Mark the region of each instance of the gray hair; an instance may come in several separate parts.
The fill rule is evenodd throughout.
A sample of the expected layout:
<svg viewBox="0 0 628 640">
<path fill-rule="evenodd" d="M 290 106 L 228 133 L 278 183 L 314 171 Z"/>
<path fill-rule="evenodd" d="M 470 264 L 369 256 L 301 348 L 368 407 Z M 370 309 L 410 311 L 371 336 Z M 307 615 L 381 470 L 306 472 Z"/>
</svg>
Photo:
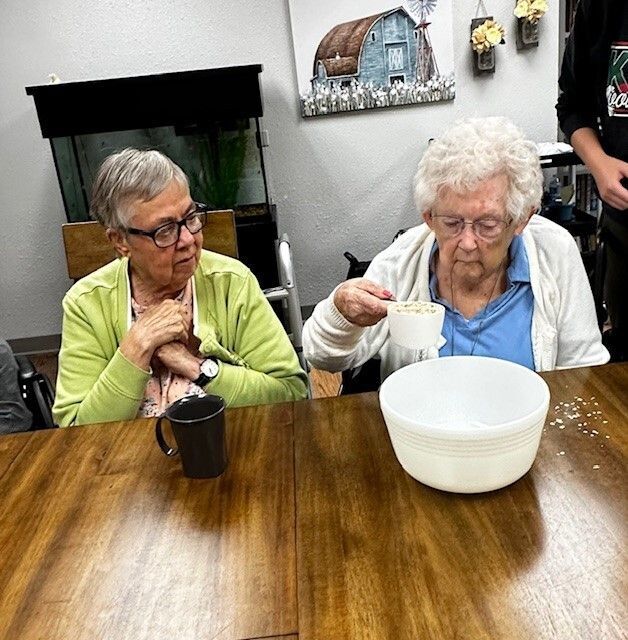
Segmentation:
<svg viewBox="0 0 628 640">
<path fill-rule="evenodd" d="M 158 150 L 140 150 L 132 148 L 127 148 L 107 157 L 101 165 L 93 185 L 90 209 L 90 216 L 108 228 L 120 229 L 125 227 L 131 215 L 130 207 L 131 203 L 140 200 L 146 201 L 152 199 L 161 193 L 173 179 L 188 187 L 187 177 L 180 167 Z"/>
<path fill-rule="evenodd" d="M 525 139 L 521 130 L 506 118 L 498 117 L 464 119 L 459 122 L 429 145 L 420 162 L 414 180 L 414 201 L 420 213 L 432 210 L 442 188 L 448 188 L 457 193 L 462 193 L 476 188 L 480 182 L 498 175 L 505 175 L 508 179 L 508 192 L 506 198 L 506 213 L 517 223 L 525 219 L 531 209 L 536 209 L 541 205 L 543 178 L 537 148 L 533 142 Z"/>
</svg>

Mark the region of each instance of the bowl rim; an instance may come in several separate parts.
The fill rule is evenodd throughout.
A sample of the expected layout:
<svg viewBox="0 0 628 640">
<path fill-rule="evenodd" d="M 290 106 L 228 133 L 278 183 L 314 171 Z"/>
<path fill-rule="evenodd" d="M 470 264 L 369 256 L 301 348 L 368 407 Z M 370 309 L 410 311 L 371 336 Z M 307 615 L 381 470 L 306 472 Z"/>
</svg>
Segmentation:
<svg viewBox="0 0 628 640">
<path fill-rule="evenodd" d="M 544 398 L 537 408 L 522 416 L 498 425 L 486 425 L 480 430 L 447 429 L 427 425 L 421 422 L 412 422 L 405 416 L 391 406 L 384 397 L 385 387 L 389 386 L 389 381 L 406 368 L 428 365 L 431 362 L 435 362 L 440 358 L 435 358 L 412 363 L 398 369 L 388 376 L 381 385 L 378 393 L 380 408 L 386 421 L 386 416 L 384 409 L 392 416 L 417 435 L 425 434 L 425 435 L 444 440 L 480 440 L 503 437 L 519 430 L 523 426 L 529 426 L 531 422 L 536 422 L 543 414 L 545 417 L 540 428 L 544 426 L 549 408 L 550 394 L 548 385 L 537 372 L 521 365 L 504 359 L 479 356 L 457 355 L 459 356 L 448 356 L 442 360 L 463 360 L 467 361 L 471 358 L 485 360 L 498 361 L 505 366 L 525 371 L 526 375 L 534 374 L 539 382 Z"/>
</svg>

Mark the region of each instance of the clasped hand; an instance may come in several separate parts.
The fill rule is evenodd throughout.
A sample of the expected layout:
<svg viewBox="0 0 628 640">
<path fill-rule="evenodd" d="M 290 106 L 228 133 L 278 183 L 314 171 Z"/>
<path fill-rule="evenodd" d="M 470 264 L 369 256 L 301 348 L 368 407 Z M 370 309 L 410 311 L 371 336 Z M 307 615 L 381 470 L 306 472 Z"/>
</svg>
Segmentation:
<svg viewBox="0 0 628 640">
<path fill-rule="evenodd" d="M 185 346 L 188 341 L 190 326 L 190 320 L 184 306 L 179 302 L 169 299 L 148 308 L 136 321 L 120 344 L 120 350 L 126 358 L 142 369 L 147 370 L 153 357 L 157 358 L 171 371 L 194 379 L 198 374 L 198 359 L 193 356 Z"/>
<path fill-rule="evenodd" d="M 334 304 L 343 317 L 353 324 L 363 327 L 375 325 L 387 315 L 387 305 L 384 301 L 391 301 L 395 299 L 393 294 L 376 283 L 364 278 L 349 279 L 337 289 L 334 295 Z"/>
</svg>

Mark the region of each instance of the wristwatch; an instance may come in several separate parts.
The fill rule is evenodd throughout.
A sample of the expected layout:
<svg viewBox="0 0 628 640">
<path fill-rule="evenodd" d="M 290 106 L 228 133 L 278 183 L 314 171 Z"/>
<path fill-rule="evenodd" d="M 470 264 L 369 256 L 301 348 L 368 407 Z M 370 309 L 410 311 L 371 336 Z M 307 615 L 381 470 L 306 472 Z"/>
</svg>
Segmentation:
<svg viewBox="0 0 628 640">
<path fill-rule="evenodd" d="M 214 379 L 215 379 L 219 372 L 219 365 L 217 360 L 211 357 L 207 357 L 200 363 L 200 373 L 197 379 L 193 381 L 194 384 L 202 388 L 203 388 Z"/>
</svg>

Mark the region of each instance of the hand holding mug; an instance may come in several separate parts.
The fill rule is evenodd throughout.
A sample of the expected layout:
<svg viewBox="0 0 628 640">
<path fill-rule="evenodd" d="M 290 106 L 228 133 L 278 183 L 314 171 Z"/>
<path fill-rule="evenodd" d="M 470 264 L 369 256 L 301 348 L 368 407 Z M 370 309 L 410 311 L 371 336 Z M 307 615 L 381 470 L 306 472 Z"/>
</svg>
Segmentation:
<svg viewBox="0 0 628 640">
<path fill-rule="evenodd" d="M 386 302 L 394 300 L 394 295 L 389 291 L 385 289 L 378 284 L 364 278 L 349 279 L 337 289 L 334 295 L 334 304 L 343 317 L 353 324 L 363 327 L 375 325 L 387 315 L 387 306 Z"/>
</svg>

